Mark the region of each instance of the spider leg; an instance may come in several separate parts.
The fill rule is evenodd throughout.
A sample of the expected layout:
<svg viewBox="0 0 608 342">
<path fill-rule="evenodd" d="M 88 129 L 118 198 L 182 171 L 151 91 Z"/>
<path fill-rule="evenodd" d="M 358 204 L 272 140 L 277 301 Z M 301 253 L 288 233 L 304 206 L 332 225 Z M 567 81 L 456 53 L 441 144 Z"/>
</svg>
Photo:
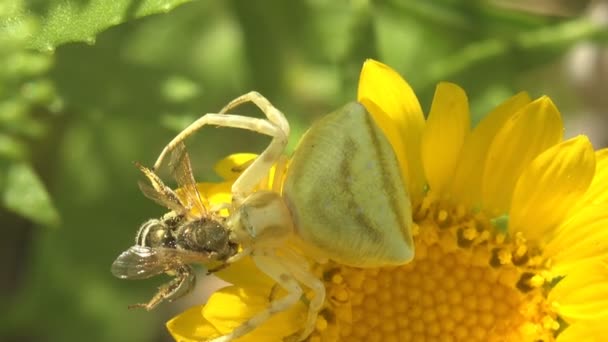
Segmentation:
<svg viewBox="0 0 608 342">
<path fill-rule="evenodd" d="M 253 190 L 256 185 L 268 174 L 268 170 L 279 160 L 287 144 L 290 131 L 290 127 L 288 122 L 283 113 L 275 107 L 263 96 L 257 92 L 252 91 L 238 97 L 227 104 L 220 112 L 220 115 L 236 107 L 248 102 L 251 102 L 259 108 L 265 115 L 279 130 L 280 134 L 274 136 L 273 140 L 266 150 L 261 153 L 233 184 L 232 189 L 233 195 L 236 199 L 237 206 L 242 199 Z"/>
<path fill-rule="evenodd" d="M 287 169 L 288 160 L 286 156 L 281 155 L 275 165 L 275 169 L 273 177 L 271 191 L 281 194 L 283 179 Z"/>
<path fill-rule="evenodd" d="M 203 116 L 188 126 L 173 139 L 162 151 L 154 165 L 154 170 L 158 170 L 163 160 L 169 152 L 191 135 L 206 125 L 212 125 L 245 129 L 267 135 L 273 138 L 268 146 L 237 179 L 232 185 L 233 201 L 237 206 L 255 188 L 281 156 L 288 141 L 290 130 L 289 124 L 283 113 L 276 108 L 264 97 L 256 92 L 250 92 L 233 100 L 218 113 L 210 113 Z M 265 115 L 267 120 L 224 113 L 229 110 L 246 102 L 253 102 Z"/>
<path fill-rule="evenodd" d="M 230 127 L 250 130 L 256 132 L 274 137 L 274 136 L 279 135 L 279 128 L 267 120 L 247 117 L 238 115 L 224 114 L 208 113 L 196 120 L 177 135 L 166 145 L 154 164 L 153 171 L 157 171 L 168 153 L 173 150 L 182 142 L 191 135 L 206 125 L 213 125 L 223 127 Z"/>
<path fill-rule="evenodd" d="M 283 113 L 276 108 L 261 94 L 255 91 L 250 92 L 236 98 L 227 104 L 219 113 L 222 114 L 226 113 L 230 110 L 248 102 L 252 102 L 265 114 L 268 120 L 280 127 L 286 136 L 288 136 L 290 132 L 289 124 Z"/>
<path fill-rule="evenodd" d="M 297 281 L 274 255 L 251 255 L 258 268 L 269 276 L 287 291 L 287 295 L 271 302 L 266 310 L 258 313 L 240 325 L 229 334 L 213 339 L 209 342 L 227 342 L 232 341 L 250 332 L 262 324 L 275 314 L 286 310 L 295 304 L 300 298 L 303 292 Z"/>
<path fill-rule="evenodd" d="M 272 166 L 281 155 L 287 143 L 288 138 L 279 127 L 267 120 L 227 114 L 217 114 L 211 113 L 205 115 L 194 122 L 180 133 L 170 142 L 165 147 L 157 159 L 154 165 L 154 170 L 157 170 L 168 153 L 173 150 L 176 146 L 205 125 L 214 125 L 224 127 L 230 127 L 250 130 L 273 137 L 272 141 L 269 145 L 251 164 L 239 177 L 232 186 L 233 195 L 237 204 L 264 178 Z"/>
<path fill-rule="evenodd" d="M 314 274 L 309 271 L 309 263 L 301 255 L 297 254 L 291 250 L 287 249 L 284 250 L 285 256 L 284 261 L 289 263 L 289 268 L 294 277 L 305 286 L 311 289 L 313 293 L 313 297 L 310 299 L 307 318 L 304 328 L 300 334 L 298 341 L 302 340 L 309 336 L 315 328 L 316 320 L 319 312 L 325 300 L 326 292 L 323 282 L 317 278 Z"/>
</svg>

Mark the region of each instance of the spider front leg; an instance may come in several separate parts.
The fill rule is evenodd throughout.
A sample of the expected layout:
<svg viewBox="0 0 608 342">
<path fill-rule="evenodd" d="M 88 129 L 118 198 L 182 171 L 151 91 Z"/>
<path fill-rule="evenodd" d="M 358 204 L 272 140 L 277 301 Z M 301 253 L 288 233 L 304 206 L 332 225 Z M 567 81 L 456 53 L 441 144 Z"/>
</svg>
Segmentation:
<svg viewBox="0 0 608 342">
<path fill-rule="evenodd" d="M 227 335 L 216 338 L 209 342 L 229 342 L 247 334 L 264 323 L 275 314 L 286 310 L 295 305 L 302 295 L 303 291 L 296 279 L 292 276 L 290 272 L 279 260 L 277 256 L 269 254 L 253 254 L 252 257 L 258 268 L 274 280 L 287 291 L 287 295 L 271 302 L 266 310 L 258 313 L 243 323 Z"/>
<path fill-rule="evenodd" d="M 280 158 L 288 141 L 289 133 L 289 125 L 284 115 L 265 98 L 257 92 L 250 92 L 232 101 L 219 113 L 212 113 L 206 114 L 188 126 L 166 145 L 154 165 L 154 171 L 158 170 L 167 154 L 173 150 L 188 137 L 206 125 L 245 129 L 271 136 L 272 140 L 269 145 L 233 183 L 232 188 L 234 202 L 238 205 L 268 173 L 270 169 Z M 266 115 L 267 119 L 261 119 L 223 113 L 227 110 L 246 102 L 253 102 Z"/>
<path fill-rule="evenodd" d="M 263 96 L 259 92 L 253 91 L 238 97 L 227 104 L 220 112 L 220 115 L 247 102 L 251 102 L 259 108 L 263 112 L 270 122 L 276 125 L 281 133 L 281 136 L 275 135 L 271 143 L 248 167 L 237 179 L 232 186 L 232 192 L 237 204 L 244 199 L 245 196 L 252 191 L 255 186 L 266 176 L 273 165 L 277 163 L 284 167 L 284 163 L 280 163 L 282 154 L 288 142 L 290 131 L 290 127 L 288 122 L 283 113 L 275 107 Z M 281 173 L 285 170 L 277 168 L 276 172 L 280 171 Z M 277 187 L 276 183 L 273 187 Z"/>
<path fill-rule="evenodd" d="M 241 105 L 248 102 L 252 102 L 265 114 L 269 121 L 280 127 L 283 132 L 288 136 L 290 132 L 289 124 L 283 113 L 273 106 L 266 98 L 256 91 L 252 91 L 248 93 L 240 96 L 231 101 L 218 112 L 223 115 L 228 111 Z"/>
</svg>

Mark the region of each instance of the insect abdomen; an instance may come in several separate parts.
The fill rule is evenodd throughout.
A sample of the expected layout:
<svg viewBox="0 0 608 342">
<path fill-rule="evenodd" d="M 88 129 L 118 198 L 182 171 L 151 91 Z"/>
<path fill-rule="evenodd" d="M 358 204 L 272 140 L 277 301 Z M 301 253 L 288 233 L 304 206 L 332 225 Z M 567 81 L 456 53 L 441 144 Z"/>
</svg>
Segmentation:
<svg viewBox="0 0 608 342">
<path fill-rule="evenodd" d="M 302 138 L 291 161 L 285 183 L 283 193 L 292 213 L 298 234 L 302 239 L 329 258 L 342 263 L 354 266 L 375 266 L 405 263 L 413 258 L 413 246 L 411 234 L 411 206 L 393 149 L 382 132 L 361 104 L 351 103 L 341 109 L 326 116 L 314 124 Z"/>
</svg>

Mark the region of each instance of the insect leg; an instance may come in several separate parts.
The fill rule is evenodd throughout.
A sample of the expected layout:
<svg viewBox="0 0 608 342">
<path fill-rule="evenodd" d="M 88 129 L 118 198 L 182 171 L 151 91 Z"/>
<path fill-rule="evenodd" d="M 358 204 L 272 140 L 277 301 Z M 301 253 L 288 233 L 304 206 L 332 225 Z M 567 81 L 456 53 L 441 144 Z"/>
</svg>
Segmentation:
<svg viewBox="0 0 608 342">
<path fill-rule="evenodd" d="M 295 304 L 300 298 L 303 292 L 297 281 L 281 263 L 277 261 L 277 257 L 268 255 L 254 255 L 252 257 L 258 268 L 269 276 L 287 291 L 287 295 L 279 299 L 272 301 L 267 309 L 258 313 L 240 325 L 229 334 L 211 340 L 211 342 L 230 342 L 248 333 L 261 325 L 276 313 L 286 310 Z"/>
<path fill-rule="evenodd" d="M 177 269 L 175 278 L 168 283 L 161 285 L 156 293 L 148 303 L 142 303 L 131 305 L 128 308 L 144 308 L 148 311 L 153 309 L 164 300 L 172 301 L 189 293 L 193 288 L 195 284 L 195 276 L 191 266 L 184 265 Z"/>
</svg>

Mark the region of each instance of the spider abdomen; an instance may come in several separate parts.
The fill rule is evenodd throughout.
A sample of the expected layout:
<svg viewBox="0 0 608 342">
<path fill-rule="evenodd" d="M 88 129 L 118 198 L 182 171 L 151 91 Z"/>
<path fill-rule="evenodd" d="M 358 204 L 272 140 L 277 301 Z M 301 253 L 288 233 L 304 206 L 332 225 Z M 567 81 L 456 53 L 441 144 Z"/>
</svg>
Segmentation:
<svg viewBox="0 0 608 342">
<path fill-rule="evenodd" d="M 413 244 L 411 236 L 411 206 L 393 149 L 381 130 L 363 106 L 358 103 L 351 103 L 315 122 L 301 139 L 291 160 L 283 189 L 283 196 L 292 213 L 297 233 L 304 241 L 326 257 L 347 265 L 363 267 L 402 264 L 413 258 Z"/>
</svg>

